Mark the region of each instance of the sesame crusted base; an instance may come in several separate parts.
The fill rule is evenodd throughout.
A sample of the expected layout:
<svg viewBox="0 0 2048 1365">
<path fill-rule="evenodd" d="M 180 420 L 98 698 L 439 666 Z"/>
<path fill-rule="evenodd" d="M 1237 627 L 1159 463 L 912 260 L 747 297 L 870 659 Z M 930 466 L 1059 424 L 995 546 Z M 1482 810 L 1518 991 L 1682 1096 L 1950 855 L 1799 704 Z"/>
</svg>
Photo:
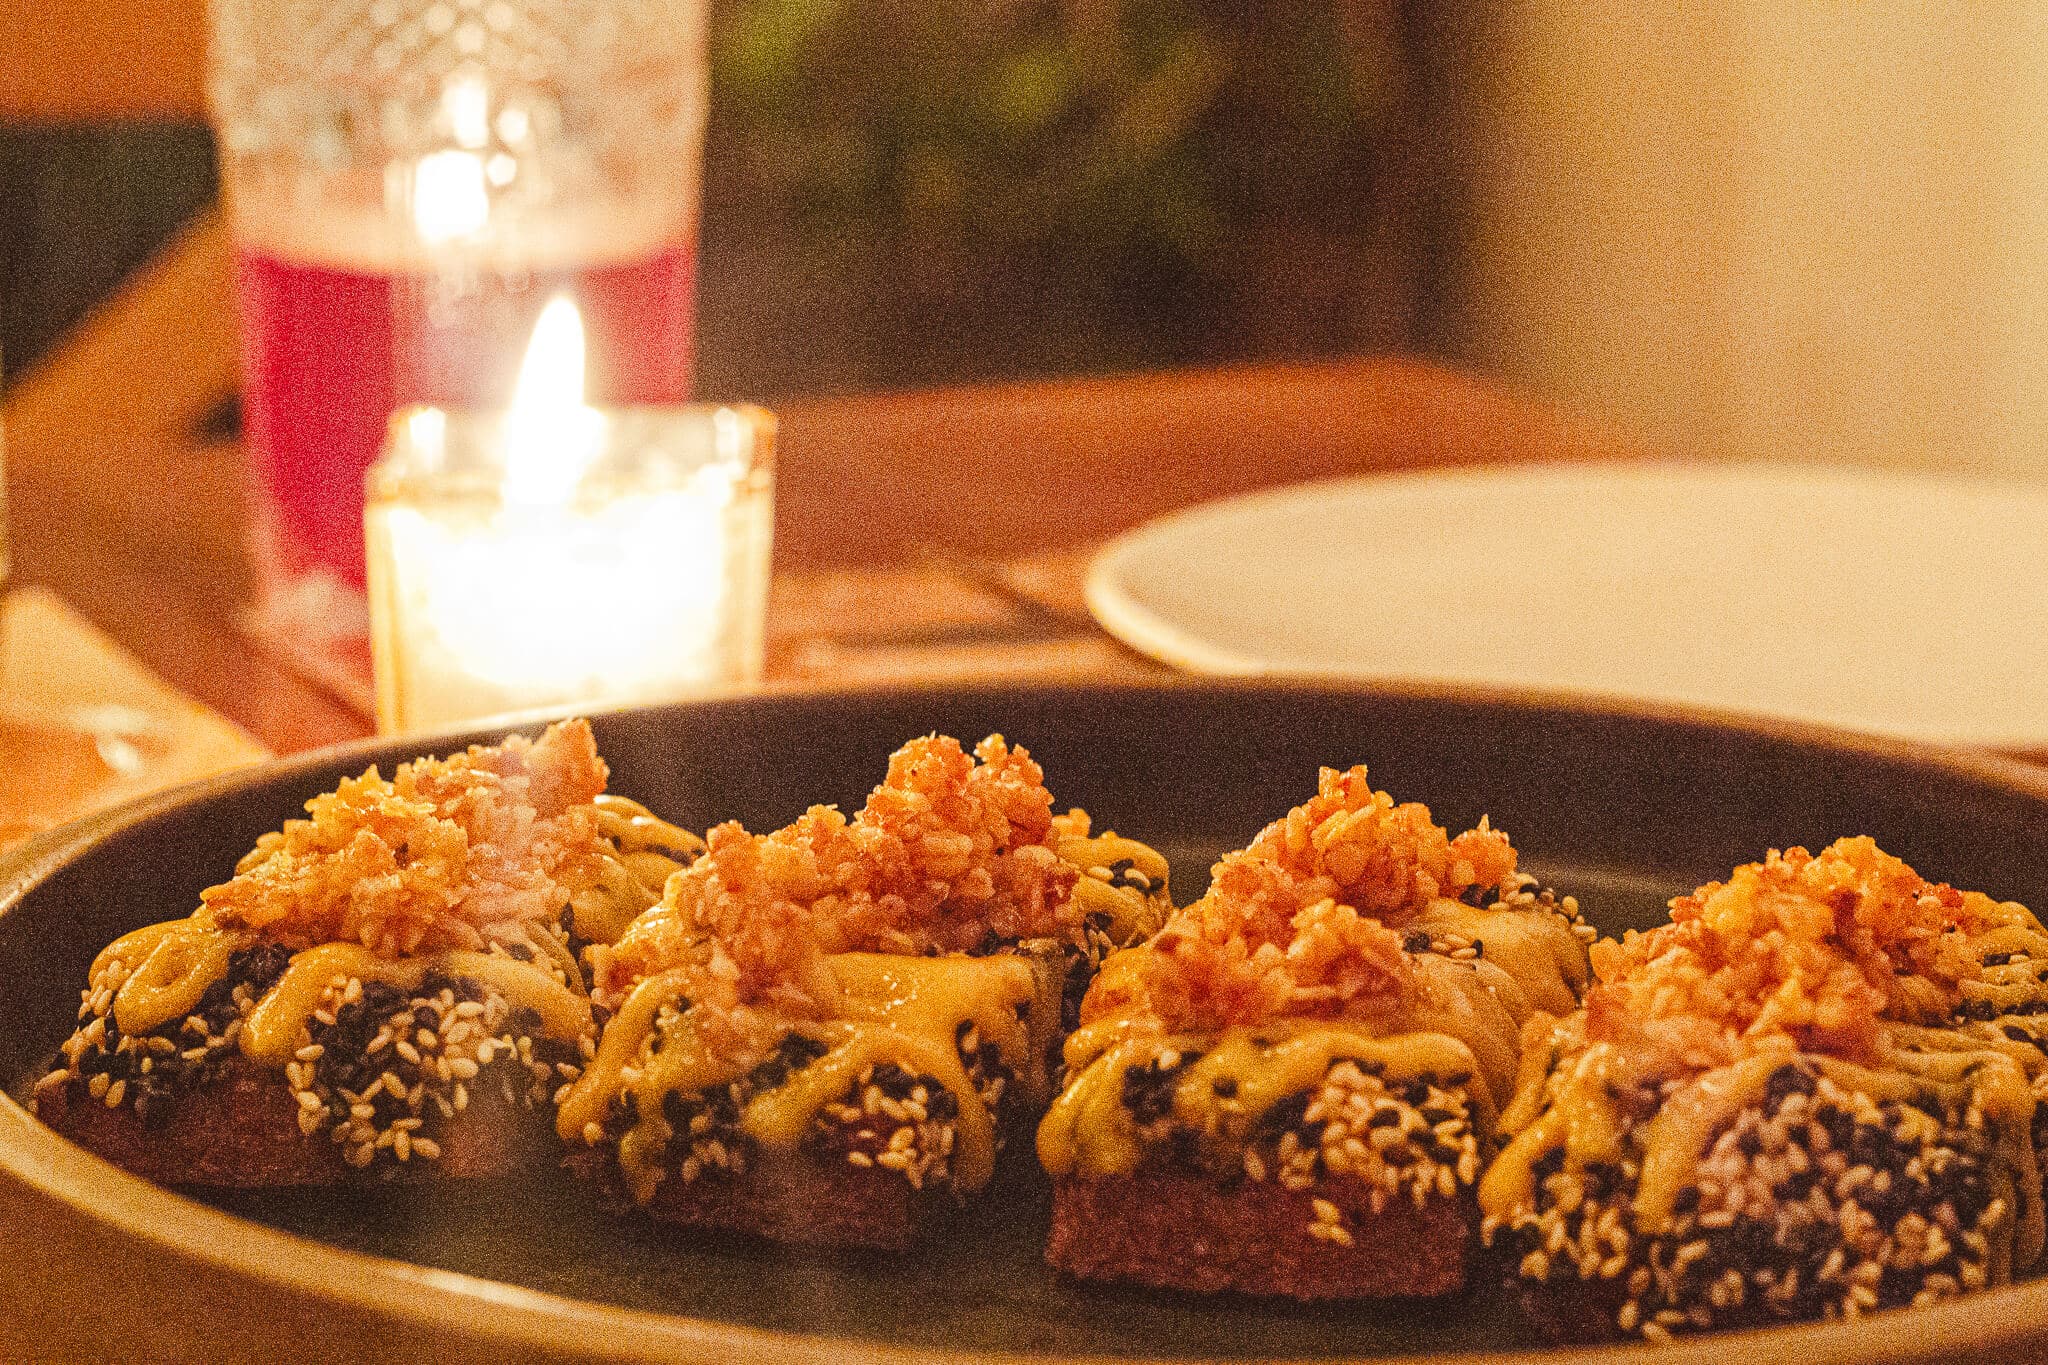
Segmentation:
<svg viewBox="0 0 2048 1365">
<path fill-rule="evenodd" d="M 1303 1191 L 1326 1179 L 1357 1181 L 1369 1187 L 1367 1203 L 1376 1210 L 1397 1199 L 1420 1204 L 1433 1196 L 1451 1199 L 1471 1190 L 1480 1170 L 1481 1152 L 1465 1087 L 1422 1079 L 1386 1081 L 1372 1064 L 1343 1059 L 1331 1066 L 1319 1084 L 1275 1104 L 1245 1131 L 1231 1092 L 1219 1088 L 1209 1128 L 1198 1127 L 1176 1110 L 1174 1098 L 1186 1068 L 1202 1058 L 1200 1051 L 1172 1049 L 1124 1073 L 1120 1098 L 1148 1161 L 1206 1171 L 1217 1180 L 1273 1181 L 1290 1190 Z"/>
<path fill-rule="evenodd" d="M 35 1095 L 37 1117 L 54 1130 L 134 1174 L 167 1185 L 225 1188 L 259 1188 L 339 1184 L 365 1178 L 346 1159 L 344 1149 L 323 1134 L 304 1134 L 299 1123 L 300 1108 L 278 1070 L 233 1056 L 220 1063 L 208 1079 L 183 1093 L 166 1116 L 148 1123 L 129 1105 L 111 1107 L 90 1095 L 85 1084 L 60 1072 L 45 1078 Z M 516 1110 L 495 1093 L 486 1095 L 441 1129 L 437 1161 L 379 1165 L 377 1175 L 396 1180 L 495 1176 L 544 1161 L 552 1146 L 552 1126 L 543 1114 Z"/>
<path fill-rule="evenodd" d="M 558 1079 L 575 1075 L 582 1057 L 578 1044 L 542 1036 L 539 1017 L 472 979 L 429 975 L 415 992 L 338 975 L 299 1034 L 295 1056 L 281 1067 L 263 1065 L 242 1053 L 241 1034 L 259 1001 L 285 971 L 292 955 L 277 944 L 240 948 L 187 1016 L 137 1036 L 120 1031 L 112 1004 L 128 965 L 113 959 L 83 992 L 78 1029 L 63 1046 L 56 1069 L 37 1087 L 37 1112 L 50 1126 L 135 1172 L 166 1183 L 243 1188 L 340 1182 L 354 1172 L 376 1180 L 440 1162 L 455 1148 L 466 1157 L 444 1170 L 451 1175 L 500 1173 L 539 1161 L 547 1150 L 547 1100 Z"/>
<path fill-rule="evenodd" d="M 641 1208 L 657 1220 L 698 1227 L 721 1228 L 799 1245 L 902 1250 L 972 1194 L 954 1185 L 957 1098 L 937 1080 L 885 1061 L 866 1068 L 847 1094 L 822 1105 L 794 1149 L 765 1149 L 743 1130 L 740 1117 L 757 1094 L 776 1089 L 825 1053 L 825 1046 L 793 1031 L 756 1067 L 721 1089 L 664 1095 L 660 1118 L 666 1132 L 660 1180 Z M 572 1143 L 563 1163 L 622 1209 L 632 1203 L 616 1160 L 621 1138 L 640 1118 L 629 1091 L 611 1109 L 605 1122 L 588 1124 L 581 1144 Z M 998 1155 L 1028 1120 L 1013 1085 L 1014 1075 L 995 1048 L 982 1043 L 971 1026 L 963 1026 L 957 1041 L 969 1075 L 995 1119 Z"/>
<path fill-rule="evenodd" d="M 1465 1091 L 1424 1081 L 1390 1082 L 1352 1060 L 1335 1063 L 1319 1085 L 1273 1107 L 1242 1137 L 1190 1128 L 1170 1104 L 1181 1073 L 1199 1054 L 1175 1050 L 1125 1074 L 1122 1098 L 1148 1154 L 1147 1165 L 1131 1177 L 1056 1180 L 1048 1262 L 1078 1277 L 1186 1290 L 1327 1299 L 1440 1294 L 1464 1285 L 1479 1154 Z M 1229 1115 L 1230 1099 L 1219 1092 L 1219 1115 Z"/>
<path fill-rule="evenodd" d="M 1980 1120 L 1968 1115 L 1942 1115 L 1843 1089 L 1802 1066 L 1788 1065 L 1773 1076 L 1766 1102 L 1743 1111 L 1713 1142 L 1668 1226 L 1649 1236 L 1634 1229 L 1635 1161 L 1569 1172 L 1554 1158 L 1539 1163 L 1539 1208 L 1510 1227 L 1486 1229 L 1535 1325 L 1556 1339 L 1583 1341 L 1636 1335 L 1656 1342 L 1687 1332 L 1856 1316 L 1882 1308 L 1936 1301 L 1988 1284 L 1996 1239 L 2010 1235 L 2012 1215 Z"/>
<path fill-rule="evenodd" d="M 1230 1292 L 1313 1300 L 1440 1295 L 1465 1284 L 1471 1212 L 1470 1198 L 1373 1201 L 1373 1187 L 1352 1179 L 1329 1179 L 1299 1190 L 1247 1179 L 1220 1183 L 1204 1173 L 1157 1170 L 1098 1180 L 1067 1178 L 1055 1181 L 1047 1259 L 1055 1269 L 1078 1278 L 1205 1293 Z"/>
</svg>

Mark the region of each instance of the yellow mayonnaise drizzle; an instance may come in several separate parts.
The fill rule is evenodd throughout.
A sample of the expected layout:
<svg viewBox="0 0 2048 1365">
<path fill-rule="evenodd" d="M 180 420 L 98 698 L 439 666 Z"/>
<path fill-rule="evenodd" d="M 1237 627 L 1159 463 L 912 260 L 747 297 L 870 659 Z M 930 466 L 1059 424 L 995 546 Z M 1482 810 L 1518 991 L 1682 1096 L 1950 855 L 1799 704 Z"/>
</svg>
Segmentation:
<svg viewBox="0 0 2048 1365">
<path fill-rule="evenodd" d="M 1560 1016 L 1575 1009 L 1587 985 L 1589 971 L 1585 948 L 1556 915 L 1539 910 L 1478 908 L 1440 897 L 1410 927 L 1438 934 L 1451 932 L 1483 945 L 1478 962 L 1500 969 L 1508 980 L 1491 982 L 1518 1023 L 1534 1010 Z"/>
<path fill-rule="evenodd" d="M 1564 920 L 1547 912 L 1522 909 L 1480 909 L 1441 899 L 1414 926 L 1457 933 L 1482 944 L 1481 956 L 1461 961 L 1426 952 L 1410 957 L 1423 984 L 1412 1007 L 1399 1018 L 1381 1021 L 1286 1019 L 1204 1035 L 1161 1036 L 1142 1020 L 1108 1017 L 1079 1029 L 1065 1046 L 1069 1082 L 1038 1130 L 1039 1159 L 1054 1176 L 1076 1173 L 1091 1178 L 1130 1174 L 1145 1155 L 1135 1119 L 1121 1102 L 1125 1074 L 1166 1054 L 1202 1055 L 1180 1071 L 1173 1090 L 1174 1113 L 1189 1127 L 1231 1141 L 1242 1140 L 1273 1105 L 1317 1086 L 1334 1063 L 1352 1059 L 1396 1082 L 1432 1077 L 1441 1085 L 1467 1085 L 1482 1132 L 1490 1125 L 1497 1105 L 1513 1092 L 1519 1067 L 1518 1034 L 1522 1022 L 1543 1006 L 1571 1008 L 1586 975 L 1585 952 Z"/>
<path fill-rule="evenodd" d="M 1066 1050 L 1072 1078 L 1039 1127 L 1037 1143 L 1040 1162 L 1055 1176 L 1077 1173 L 1093 1178 L 1132 1173 L 1145 1155 L 1132 1117 L 1121 1101 L 1125 1074 L 1168 1053 L 1201 1056 L 1182 1070 L 1173 1090 L 1173 1112 L 1187 1127 L 1228 1140 L 1241 1140 L 1276 1103 L 1315 1087 L 1338 1060 L 1356 1060 L 1394 1081 L 1434 1076 L 1445 1084 L 1470 1083 L 1476 1106 L 1490 1113 L 1490 1103 L 1471 1050 L 1456 1038 L 1434 1032 L 1378 1036 L 1363 1026 L 1295 1020 L 1201 1036 L 1119 1035 L 1129 1021 L 1105 1020 L 1076 1031 Z"/>
<path fill-rule="evenodd" d="M 354 978 L 414 991 L 429 972 L 474 979 L 502 995 L 511 1006 L 533 1008 L 546 1035 L 571 1040 L 591 1029 L 589 1002 L 538 966 L 502 956 L 456 950 L 406 959 L 384 959 L 357 945 L 327 944 L 296 954 L 282 977 L 261 999 L 240 1033 L 241 1050 L 253 1059 L 280 1066 L 290 1060 L 311 1014 L 318 1008 L 325 993 L 338 980 Z"/>
<path fill-rule="evenodd" d="M 696 835 L 657 816 L 639 803 L 611 793 L 593 798 L 600 832 L 618 851 L 599 860 L 593 868 L 576 871 L 567 877 L 575 932 L 582 940 L 616 944 L 629 922 L 659 899 L 668 878 L 703 851 L 705 842 Z"/>
<path fill-rule="evenodd" d="M 498 991 L 513 1007 L 528 1006 L 538 1014 L 547 1035 L 572 1039 L 592 1029 L 588 1000 L 540 966 L 510 957 L 457 950 L 399 959 L 383 958 L 356 944 L 323 944 L 295 954 L 278 980 L 260 998 L 238 1035 L 240 1049 L 253 1060 L 283 1067 L 299 1046 L 308 1021 L 332 984 L 351 977 L 414 990 L 429 972 L 472 978 Z M 125 1034 L 142 1034 L 190 1014 L 208 987 L 225 975 L 231 955 L 250 941 L 193 918 L 147 926 L 111 943 L 94 962 L 95 976 L 115 959 L 138 962 L 114 996 L 114 1021 Z"/>
<path fill-rule="evenodd" d="M 145 927 L 121 938 L 101 951 L 92 968 L 95 977 L 116 957 L 133 965 L 129 975 L 116 995 L 113 1008 L 115 1022 L 125 1034 L 140 1034 L 192 1013 L 208 986 L 225 974 L 232 954 L 244 944 L 240 938 L 189 919 Z"/>
<path fill-rule="evenodd" d="M 1152 847 L 1109 831 L 1095 837 L 1071 836 L 1058 839 L 1054 848 L 1060 859 L 1083 872 L 1073 888 L 1074 903 L 1083 917 L 1099 914 L 1108 917 L 1108 934 L 1119 944 L 1133 943 L 1156 932 L 1173 908 L 1170 897 L 1167 860 Z M 1151 890 L 1142 892 L 1135 887 L 1115 887 L 1087 874 L 1091 868 L 1107 868 L 1126 860 L 1151 883 Z"/>
<path fill-rule="evenodd" d="M 792 1032 L 817 1041 L 828 1050 L 775 1087 L 753 1095 L 739 1115 L 738 1129 L 766 1149 L 793 1149 L 822 1107 L 848 1095 L 869 1067 L 886 1061 L 937 1080 L 957 1101 L 952 1183 L 961 1190 L 979 1189 L 994 1172 L 995 1122 L 962 1062 L 957 1041 L 962 1025 L 973 1024 L 985 1046 L 995 1045 L 1029 1097 L 1043 1099 L 1045 1041 L 1057 1021 L 1059 955 L 1009 954 L 975 958 L 847 953 L 825 959 L 838 992 L 821 1019 L 791 1018 L 766 1033 L 775 1041 Z M 711 1046 L 686 1009 L 678 1026 L 658 1035 L 655 1027 L 664 1006 L 679 1004 L 687 974 L 678 969 L 640 981 L 606 1028 L 596 1056 L 562 1102 L 557 1123 L 564 1140 L 581 1141 L 587 1124 L 604 1122 L 616 1097 L 632 1095 L 634 1122 L 619 1144 L 618 1161 L 629 1189 L 642 1203 L 655 1193 L 672 1132 L 662 1109 L 665 1095 L 706 1092 L 737 1081 L 769 1055 L 774 1044 L 735 1056 Z"/>
</svg>

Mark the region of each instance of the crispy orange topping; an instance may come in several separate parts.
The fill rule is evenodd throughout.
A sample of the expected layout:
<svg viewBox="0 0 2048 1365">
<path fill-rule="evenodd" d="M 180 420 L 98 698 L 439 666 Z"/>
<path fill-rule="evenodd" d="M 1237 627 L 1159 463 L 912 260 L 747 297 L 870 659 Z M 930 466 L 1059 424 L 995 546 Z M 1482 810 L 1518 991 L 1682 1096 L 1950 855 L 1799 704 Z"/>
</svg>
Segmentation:
<svg viewBox="0 0 2048 1365">
<path fill-rule="evenodd" d="M 1667 1070 L 1696 1070 L 1724 1064 L 1759 1047 L 1779 1045 L 1788 1037 L 1801 1049 L 1868 1060 L 1879 1050 L 1880 1019 L 1938 1023 L 1960 1000 L 1960 983 L 1980 973 L 1968 938 L 1983 929 L 1981 900 L 1926 880 L 1863 836 L 1839 840 L 1816 856 L 1796 847 L 1734 870 L 1730 878 L 1673 901 L 1671 923 L 1593 947 L 1596 983 L 1586 1001 L 1588 1038 L 1620 1044 Z"/>
<path fill-rule="evenodd" d="M 1395 804 L 1390 796 L 1372 790 L 1363 765 L 1344 771 L 1322 769 L 1317 796 L 1263 830 L 1244 851 L 1228 854 L 1214 867 L 1208 895 L 1170 918 L 1165 928 L 1144 948 L 1111 957 L 1083 1004 L 1083 1018 L 1150 1016 L 1167 1030 L 1206 1030 L 1286 1016 L 1370 1016 L 1402 1009 L 1420 985 L 1397 930 L 1439 897 L 1456 897 L 1475 887 L 1497 887 L 1514 872 L 1516 856 L 1505 835 L 1485 827 L 1451 838 L 1420 803 Z"/>
<path fill-rule="evenodd" d="M 1420 802 L 1396 804 L 1390 795 L 1372 790 L 1364 764 L 1345 771 L 1321 769 L 1317 795 L 1260 831 L 1246 851 L 1249 856 L 1269 861 L 1302 880 L 1304 892 L 1318 899 L 1328 896 L 1390 924 L 1406 923 L 1439 897 L 1457 898 L 1473 887 L 1497 887 L 1515 870 L 1516 854 L 1505 835 L 1484 825 L 1452 839 Z"/>
<path fill-rule="evenodd" d="M 553 926 L 568 898 L 556 875 L 572 862 L 599 855 L 601 840 L 589 802 L 604 790 L 607 773 L 587 722 L 576 720 L 553 725 L 537 743 L 518 736 L 444 760 L 424 759 L 400 765 L 388 782 L 374 768 L 307 803 L 308 816 L 261 838 L 230 881 L 204 891 L 200 913 L 223 929 L 249 931 L 297 946 L 356 941 L 386 956 L 446 948 L 470 949 L 523 939 L 534 926 Z"/>
<path fill-rule="evenodd" d="M 937 736 L 911 741 L 891 757 L 887 778 L 851 821 L 833 807 L 815 807 L 785 829 L 757 836 L 730 822 L 709 832 L 707 854 L 670 880 L 662 904 L 641 915 L 613 950 L 593 950 L 599 1001 L 614 1005 L 640 980 L 669 968 L 686 967 L 700 980 L 687 993 L 699 1005 L 771 1004 L 800 1013 L 826 998 L 822 955 L 850 951 L 906 953 L 980 950 L 999 940 L 1079 934 L 1078 912 L 1069 896 L 1077 874 L 1052 849 L 1051 799 L 1038 764 L 996 735 L 981 741 L 971 758 L 954 738 Z"/>
</svg>

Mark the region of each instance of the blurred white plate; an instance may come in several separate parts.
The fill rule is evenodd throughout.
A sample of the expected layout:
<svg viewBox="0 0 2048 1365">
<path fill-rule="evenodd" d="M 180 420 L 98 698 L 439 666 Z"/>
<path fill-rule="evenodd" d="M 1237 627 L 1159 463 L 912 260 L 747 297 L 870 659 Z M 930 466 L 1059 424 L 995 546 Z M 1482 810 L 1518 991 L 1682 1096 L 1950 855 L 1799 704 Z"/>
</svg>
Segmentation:
<svg viewBox="0 0 2048 1365">
<path fill-rule="evenodd" d="M 1494 467 L 1326 481 L 1255 493 L 1161 518 L 1115 540 L 1093 561 L 1086 590 L 1091 611 L 1110 632 L 1142 652 L 1194 671 L 1224 674 L 1332 674 L 1578 689 L 1797 717 L 1915 738 L 2020 747 L 2048 745 L 2048 487 L 1794 465 Z"/>
</svg>

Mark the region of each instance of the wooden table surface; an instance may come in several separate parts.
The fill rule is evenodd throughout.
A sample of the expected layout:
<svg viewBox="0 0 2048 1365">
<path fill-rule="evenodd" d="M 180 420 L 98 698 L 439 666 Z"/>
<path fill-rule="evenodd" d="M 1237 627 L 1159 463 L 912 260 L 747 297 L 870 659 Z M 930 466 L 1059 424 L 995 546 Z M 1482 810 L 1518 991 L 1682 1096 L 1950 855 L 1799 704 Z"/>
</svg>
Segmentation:
<svg viewBox="0 0 2048 1365">
<path fill-rule="evenodd" d="M 1103 539 L 1157 514 L 1217 496 L 1321 475 L 1469 462 L 1626 458 L 1636 453 L 1620 434 L 1426 363 L 1385 358 L 801 400 L 780 404 L 775 570 L 769 626 L 770 687 L 868 680 L 1142 676 L 1159 670 L 1095 629 L 1080 605 L 1081 568 Z M 235 389 L 237 364 L 228 249 L 218 219 L 199 220 L 35 369 L 15 379 L 4 412 L 15 580 L 49 585 L 171 681 L 283 752 L 366 734 L 369 718 L 237 625 L 252 595 L 242 451 L 201 434 L 205 419 Z"/>
</svg>

